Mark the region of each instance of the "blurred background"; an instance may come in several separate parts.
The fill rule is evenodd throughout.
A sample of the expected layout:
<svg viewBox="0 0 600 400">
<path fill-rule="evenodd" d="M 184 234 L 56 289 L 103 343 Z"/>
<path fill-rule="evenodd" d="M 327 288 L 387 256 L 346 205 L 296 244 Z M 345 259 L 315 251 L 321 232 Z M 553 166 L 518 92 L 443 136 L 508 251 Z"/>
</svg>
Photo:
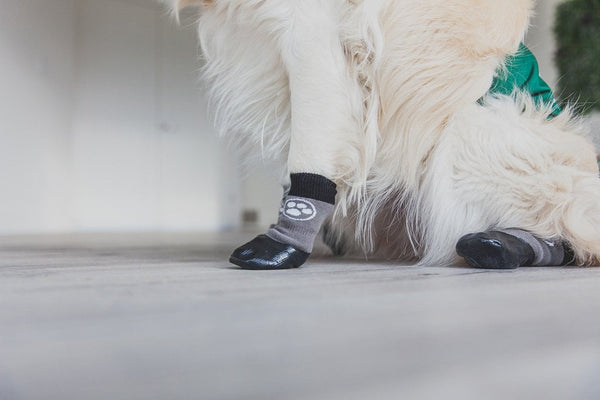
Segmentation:
<svg viewBox="0 0 600 400">
<path fill-rule="evenodd" d="M 259 166 L 254 171 L 242 171 L 234 154 L 217 138 L 206 110 L 206 103 L 198 77 L 199 61 L 193 26 L 177 26 L 164 8 L 150 0 L 0 0 L 0 234 L 104 232 L 183 232 L 236 230 L 266 226 L 275 220 L 281 191 L 274 177 Z M 539 1 L 527 43 L 539 59 L 543 78 L 554 88 L 560 76 L 553 61 L 556 49 L 552 28 L 558 0 Z"/>
</svg>

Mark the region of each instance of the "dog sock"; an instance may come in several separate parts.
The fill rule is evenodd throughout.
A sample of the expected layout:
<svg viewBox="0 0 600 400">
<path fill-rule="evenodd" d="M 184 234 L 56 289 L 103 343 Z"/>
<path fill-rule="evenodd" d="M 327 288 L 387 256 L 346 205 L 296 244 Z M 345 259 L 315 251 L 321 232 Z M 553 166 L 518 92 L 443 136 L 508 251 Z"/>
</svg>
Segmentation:
<svg viewBox="0 0 600 400">
<path fill-rule="evenodd" d="M 323 223 L 334 211 L 335 197 L 337 192 L 335 183 L 320 175 L 307 173 L 297 173 L 291 175 L 291 185 L 289 191 L 283 199 L 277 224 L 270 228 L 266 235 L 260 235 L 252 241 L 235 250 L 230 259 L 231 262 L 245 269 L 285 269 L 298 267 L 304 263 L 312 251 L 315 239 Z"/>
<path fill-rule="evenodd" d="M 573 261 L 573 253 L 567 244 L 560 241 L 546 240 L 538 238 L 529 232 L 518 229 L 507 229 L 505 230 L 480 232 L 466 235 L 459 240 L 456 247 L 457 254 L 465 258 L 469 265 L 478 268 L 503 269 L 513 269 L 524 265 L 543 266 L 565 265 Z"/>
<path fill-rule="evenodd" d="M 335 201 L 336 189 L 336 184 L 321 175 L 301 173 L 291 175 L 291 188 L 283 200 L 277 224 L 268 231 L 267 236 L 279 242 L 290 244 L 296 248 L 308 253 L 312 252 L 315 239 L 325 219 L 333 213 Z"/>
<path fill-rule="evenodd" d="M 567 249 L 562 241 L 555 240 L 541 239 L 526 231 L 518 229 L 508 229 L 499 231 L 517 238 L 524 242 L 532 248 L 534 257 L 530 265 L 535 266 L 555 266 L 564 265 L 572 261 L 572 260 L 565 259 L 569 257 Z"/>
</svg>

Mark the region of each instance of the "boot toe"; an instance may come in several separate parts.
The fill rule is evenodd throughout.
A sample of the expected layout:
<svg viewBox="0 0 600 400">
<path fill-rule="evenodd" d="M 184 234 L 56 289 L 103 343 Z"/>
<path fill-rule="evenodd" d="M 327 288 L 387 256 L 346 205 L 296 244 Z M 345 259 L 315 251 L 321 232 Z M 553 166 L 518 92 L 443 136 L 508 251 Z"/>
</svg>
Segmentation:
<svg viewBox="0 0 600 400">
<path fill-rule="evenodd" d="M 228 261 L 244 269 L 253 270 L 265 270 L 288 269 L 300 267 L 308 258 L 310 254 L 297 249 L 290 245 L 278 242 L 265 235 L 259 235 L 256 238 L 235 250 Z"/>
<path fill-rule="evenodd" d="M 533 258 L 533 251 L 531 247 L 519 239 L 511 235 L 506 234 L 502 232 L 491 231 L 489 232 L 481 232 L 463 236 L 458 242 L 456 248 L 458 255 L 464 258 L 468 265 L 476 268 L 495 269 L 514 269 L 531 262 Z"/>
</svg>

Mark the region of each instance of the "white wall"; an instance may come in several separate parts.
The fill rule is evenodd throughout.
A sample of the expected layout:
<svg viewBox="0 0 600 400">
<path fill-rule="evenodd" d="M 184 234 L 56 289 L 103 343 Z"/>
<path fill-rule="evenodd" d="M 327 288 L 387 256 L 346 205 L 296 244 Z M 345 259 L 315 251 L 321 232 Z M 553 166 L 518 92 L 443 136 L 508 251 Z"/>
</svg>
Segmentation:
<svg viewBox="0 0 600 400">
<path fill-rule="evenodd" d="M 157 224 L 157 217 L 154 212 L 158 206 L 155 188 L 158 184 L 158 174 L 154 160 L 158 158 L 159 151 L 155 117 L 156 112 L 157 38 L 154 9 L 110 0 L 106 1 L 81 0 L 78 5 L 76 41 L 77 69 L 74 90 L 75 103 L 73 124 L 72 163 L 74 196 L 73 201 L 76 228 L 84 230 L 135 229 L 149 229 Z"/>
<path fill-rule="evenodd" d="M 0 232 L 19 233 L 37 231 L 56 231 L 69 229 L 70 224 L 68 202 L 68 163 L 72 99 L 71 80 L 73 73 L 73 40 L 74 0 L 1 0 L 0 18 Z"/>
<path fill-rule="evenodd" d="M 535 15 L 532 20 L 530 29 L 526 38 L 526 43 L 535 55 L 538 60 L 540 67 L 540 73 L 544 80 L 555 90 L 558 77 L 558 72 L 554 62 L 555 49 L 556 49 L 553 33 L 553 28 L 556 6 L 564 0 L 543 0 L 536 3 Z"/>
<path fill-rule="evenodd" d="M 194 29 L 180 29 L 152 0 L 0 0 L 0 156 L 0 233 L 53 231 L 178 230 L 215 230 L 239 226 L 241 185 L 235 160 L 217 139 L 205 112 L 206 106 L 197 83 L 199 63 Z"/>
<path fill-rule="evenodd" d="M 77 78 L 75 86 L 75 112 L 73 130 L 73 164 L 77 230 L 214 230 L 237 226 L 239 219 L 239 187 L 234 158 L 225 156 L 224 145 L 218 141 L 206 114 L 206 105 L 197 82 L 199 66 L 195 33 L 193 29 L 182 30 L 157 6 L 150 2 L 111 0 L 80 0 L 77 22 Z"/>
<path fill-rule="evenodd" d="M 159 99 L 157 118 L 158 124 L 160 156 L 158 215 L 160 228 L 169 230 L 177 229 L 226 229 L 238 227 L 240 223 L 241 181 L 237 159 L 224 143 L 218 139 L 207 111 L 206 99 L 201 95 L 202 89 L 198 82 L 200 64 L 196 53 L 197 41 L 195 30 L 190 28 L 183 30 L 159 14 L 159 47 L 161 51 L 158 65 L 160 69 L 158 85 Z"/>
<path fill-rule="evenodd" d="M 279 176 L 266 165 L 258 165 L 253 168 L 244 179 L 242 190 L 242 204 L 243 210 L 256 212 L 258 218 L 255 224 L 251 224 L 248 228 L 264 228 L 277 222 L 278 215 L 283 193 L 279 180 Z"/>
</svg>

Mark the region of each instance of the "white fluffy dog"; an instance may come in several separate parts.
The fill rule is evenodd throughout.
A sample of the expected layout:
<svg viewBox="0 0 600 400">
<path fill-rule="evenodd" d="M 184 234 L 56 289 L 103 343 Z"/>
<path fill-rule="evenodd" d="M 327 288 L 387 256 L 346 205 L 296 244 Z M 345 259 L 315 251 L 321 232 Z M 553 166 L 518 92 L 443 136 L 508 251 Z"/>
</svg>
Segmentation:
<svg viewBox="0 0 600 400">
<path fill-rule="evenodd" d="M 209 86 L 219 130 L 249 153 L 280 161 L 283 175 L 297 171 L 323 175 L 338 185 L 336 208 L 327 233 L 329 242 L 344 240 L 368 252 L 416 259 L 425 264 L 448 264 L 456 261 L 455 244 L 466 233 L 516 226 L 540 237 L 569 241 L 579 264 L 597 264 L 600 260 L 600 183 L 594 148 L 582 135 L 580 125 L 567 110 L 554 119 L 547 119 L 550 109 L 537 106 L 528 93 L 484 97 L 507 56 L 515 53 L 523 39 L 533 7 L 533 0 L 178 0 L 175 8 L 199 5 L 199 38 L 205 61 L 203 76 Z"/>
</svg>

